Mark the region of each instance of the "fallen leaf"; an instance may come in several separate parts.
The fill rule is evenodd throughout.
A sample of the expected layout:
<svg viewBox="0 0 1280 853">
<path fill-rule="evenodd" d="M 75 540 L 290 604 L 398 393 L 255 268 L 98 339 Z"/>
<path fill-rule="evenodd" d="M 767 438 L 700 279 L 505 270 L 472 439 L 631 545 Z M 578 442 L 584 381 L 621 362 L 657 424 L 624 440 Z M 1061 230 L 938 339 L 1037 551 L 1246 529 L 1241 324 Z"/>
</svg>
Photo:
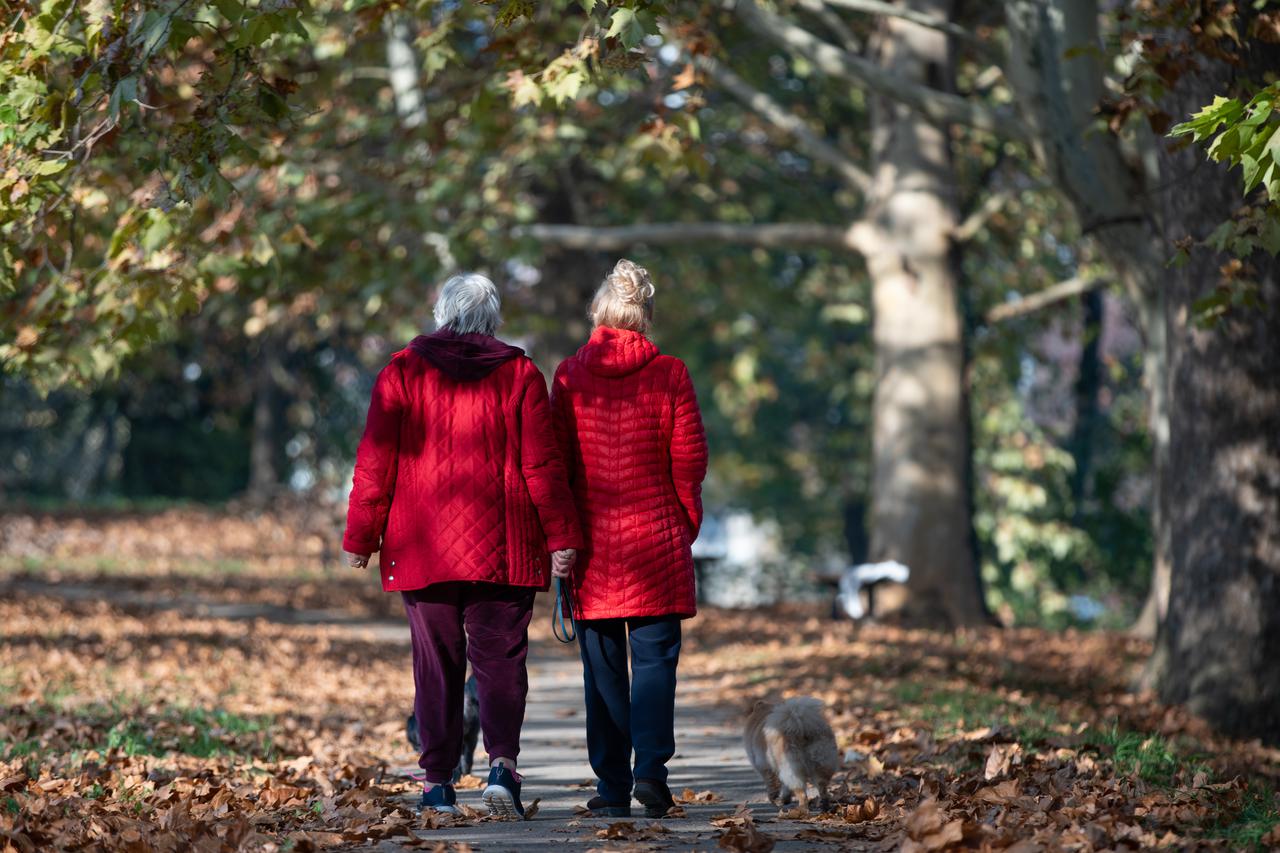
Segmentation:
<svg viewBox="0 0 1280 853">
<path fill-rule="evenodd" d="M 988 781 L 1008 773 L 1011 767 L 1021 763 L 1022 747 L 1016 743 L 1010 744 L 993 744 L 989 749 L 984 769 L 984 778 Z"/>
<path fill-rule="evenodd" d="M 725 830 L 718 839 L 718 846 L 733 853 L 768 853 L 775 847 L 776 839 L 772 836 L 759 830 L 752 821 L 741 824 L 732 826 Z"/>
</svg>

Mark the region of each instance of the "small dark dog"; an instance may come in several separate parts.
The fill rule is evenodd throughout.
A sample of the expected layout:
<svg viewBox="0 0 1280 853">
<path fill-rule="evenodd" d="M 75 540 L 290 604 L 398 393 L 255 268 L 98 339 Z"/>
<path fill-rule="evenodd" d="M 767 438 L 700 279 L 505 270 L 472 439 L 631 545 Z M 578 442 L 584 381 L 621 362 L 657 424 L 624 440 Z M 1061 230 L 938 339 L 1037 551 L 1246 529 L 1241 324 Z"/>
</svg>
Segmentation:
<svg viewBox="0 0 1280 853">
<path fill-rule="evenodd" d="M 471 773 L 474 762 L 474 754 L 480 735 L 479 707 L 477 683 L 474 674 L 465 682 L 463 702 L 463 743 L 460 758 L 451 781 L 455 784 L 459 782 L 463 776 Z M 415 750 L 420 752 L 422 748 L 415 714 L 409 714 L 406 724 L 406 736 Z"/>
</svg>

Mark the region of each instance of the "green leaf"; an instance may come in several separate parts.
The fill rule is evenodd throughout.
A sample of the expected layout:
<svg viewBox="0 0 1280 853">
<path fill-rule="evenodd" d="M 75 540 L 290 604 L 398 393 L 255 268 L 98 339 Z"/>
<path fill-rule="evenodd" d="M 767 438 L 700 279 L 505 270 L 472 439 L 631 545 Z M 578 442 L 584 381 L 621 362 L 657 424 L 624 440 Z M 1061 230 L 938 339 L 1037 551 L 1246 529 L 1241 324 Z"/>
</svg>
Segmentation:
<svg viewBox="0 0 1280 853">
<path fill-rule="evenodd" d="M 1241 163 L 1243 170 L 1245 184 L 1243 193 L 1248 194 L 1258 184 L 1262 177 L 1262 173 L 1259 161 L 1246 153 L 1241 159 Z"/>
<path fill-rule="evenodd" d="M 580 5 L 586 14 L 590 15 L 592 12 L 596 4 L 596 0 L 579 0 Z"/>
<path fill-rule="evenodd" d="M 138 80 L 135 75 L 128 75 L 120 80 L 112 91 L 108 106 L 108 113 L 112 120 L 118 120 L 125 104 L 133 101 L 137 98 Z"/>
<path fill-rule="evenodd" d="M 61 159 L 41 160 L 32 171 L 32 174 L 36 176 L 45 176 L 55 174 L 62 171 L 69 165 L 70 161 Z"/>
<path fill-rule="evenodd" d="M 173 225 L 168 216 L 159 211 L 152 211 L 151 222 L 143 233 L 141 240 L 142 248 L 148 253 L 152 253 L 163 247 L 168 243 L 174 232 Z"/>
<path fill-rule="evenodd" d="M 633 8 L 619 8 L 614 11 L 609 29 L 605 36 L 610 38 L 617 37 L 625 48 L 629 49 L 640 43 L 646 33 Z"/>
<path fill-rule="evenodd" d="M 531 0 L 506 0 L 496 17 L 496 21 L 500 26 L 509 27 L 521 18 L 526 17 L 532 17 L 536 11 L 536 4 Z"/>
<path fill-rule="evenodd" d="M 1169 133 L 1170 136 L 1192 134 L 1194 141 L 1200 142 L 1216 131 L 1222 124 L 1233 125 L 1238 122 L 1244 111 L 1243 105 L 1236 99 L 1216 96 L 1212 104 L 1208 105 L 1192 116 L 1190 120 L 1174 126 Z"/>
<path fill-rule="evenodd" d="M 154 11 L 149 11 L 144 18 L 137 40 L 144 59 L 150 56 L 167 39 L 171 21 L 170 15 Z"/>
<path fill-rule="evenodd" d="M 1259 245 L 1273 256 L 1280 253 L 1280 217 L 1274 216 L 1267 216 L 1260 227 L 1259 240 Z"/>
<path fill-rule="evenodd" d="M 284 118 L 288 113 L 288 108 L 286 102 L 275 90 L 268 86 L 258 86 L 258 102 L 260 107 L 266 115 L 277 120 Z"/>
<path fill-rule="evenodd" d="M 239 0 L 214 0 L 214 5 L 223 16 L 230 22 L 234 23 L 238 22 L 244 11 L 244 4 Z"/>
<path fill-rule="evenodd" d="M 1239 126 L 1229 128 L 1219 135 L 1210 146 L 1208 150 L 1208 157 L 1217 162 L 1228 162 L 1234 165 L 1243 146 L 1241 136 L 1243 128 Z"/>
<path fill-rule="evenodd" d="M 1263 101 L 1251 109 L 1248 116 L 1244 119 L 1243 124 L 1253 126 L 1261 125 L 1271 115 L 1273 107 L 1271 101 Z"/>
<path fill-rule="evenodd" d="M 559 104 L 572 100 L 576 97 L 586 79 L 585 75 L 580 69 L 574 68 L 556 76 L 553 80 L 546 85 L 547 94 Z"/>
</svg>

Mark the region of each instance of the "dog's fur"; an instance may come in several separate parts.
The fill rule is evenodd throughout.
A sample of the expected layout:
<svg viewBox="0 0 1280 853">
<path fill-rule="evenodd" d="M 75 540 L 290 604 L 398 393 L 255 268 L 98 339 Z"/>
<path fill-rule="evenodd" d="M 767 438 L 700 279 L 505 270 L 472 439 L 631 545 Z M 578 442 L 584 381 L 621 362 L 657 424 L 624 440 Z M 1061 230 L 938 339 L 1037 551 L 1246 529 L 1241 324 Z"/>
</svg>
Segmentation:
<svg viewBox="0 0 1280 853">
<path fill-rule="evenodd" d="M 744 742 L 749 761 L 765 782 L 770 802 L 779 806 L 789 804 L 794 796 L 802 810 L 807 812 L 809 802 L 807 787 L 811 784 L 816 788 L 821 809 L 826 812 L 830 807 L 829 784 L 840 763 L 833 731 L 825 716 L 823 702 L 813 697 L 797 697 L 778 702 L 758 701 L 747 716 L 744 731 Z"/>
</svg>

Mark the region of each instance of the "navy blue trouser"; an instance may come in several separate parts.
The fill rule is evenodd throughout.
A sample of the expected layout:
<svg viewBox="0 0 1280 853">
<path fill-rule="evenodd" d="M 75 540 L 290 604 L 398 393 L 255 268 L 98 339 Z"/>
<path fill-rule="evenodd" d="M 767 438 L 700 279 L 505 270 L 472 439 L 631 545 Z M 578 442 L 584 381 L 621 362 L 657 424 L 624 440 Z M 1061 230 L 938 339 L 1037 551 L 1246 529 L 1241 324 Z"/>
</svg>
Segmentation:
<svg viewBox="0 0 1280 853">
<path fill-rule="evenodd" d="M 596 791 L 610 803 L 629 803 L 634 779 L 667 780 L 666 762 L 674 755 L 674 710 L 677 667 L 681 645 L 681 623 L 676 616 L 626 619 L 580 620 L 577 625 L 584 670 L 587 739 L 590 763 L 599 781 Z M 628 678 L 628 633 L 631 658 L 631 679 Z M 635 753 L 634 776 L 631 761 L 633 748 Z"/>
</svg>

